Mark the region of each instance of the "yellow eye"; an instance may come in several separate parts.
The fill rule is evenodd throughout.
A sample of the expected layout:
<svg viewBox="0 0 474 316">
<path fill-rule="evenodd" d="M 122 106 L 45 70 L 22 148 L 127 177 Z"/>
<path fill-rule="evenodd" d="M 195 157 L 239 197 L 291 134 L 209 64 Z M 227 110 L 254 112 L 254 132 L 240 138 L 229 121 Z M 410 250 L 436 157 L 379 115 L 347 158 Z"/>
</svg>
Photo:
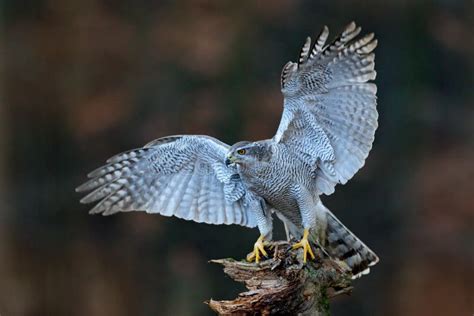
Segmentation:
<svg viewBox="0 0 474 316">
<path fill-rule="evenodd" d="M 246 152 L 246 150 L 244 149 L 240 149 L 236 152 L 240 155 L 244 155 Z"/>
</svg>

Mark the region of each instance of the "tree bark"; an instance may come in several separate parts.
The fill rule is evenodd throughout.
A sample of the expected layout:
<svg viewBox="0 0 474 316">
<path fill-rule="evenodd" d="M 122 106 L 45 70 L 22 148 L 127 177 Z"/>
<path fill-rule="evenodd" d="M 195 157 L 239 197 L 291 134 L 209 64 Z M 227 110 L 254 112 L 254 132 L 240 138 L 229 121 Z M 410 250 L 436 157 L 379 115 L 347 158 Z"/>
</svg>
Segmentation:
<svg viewBox="0 0 474 316">
<path fill-rule="evenodd" d="M 352 291 L 351 277 L 339 263 L 324 256 L 318 248 L 315 253 L 317 259 L 303 264 L 302 250 L 292 250 L 290 244 L 286 242 L 274 242 L 269 245 L 273 252 L 273 257 L 257 264 L 229 259 L 211 260 L 224 266 L 224 272 L 236 281 L 244 283 L 248 291 L 241 293 L 233 300 L 216 300 L 210 299 L 207 303 L 211 309 L 220 315 L 329 315 L 329 299 L 340 294 L 348 294 Z"/>
</svg>

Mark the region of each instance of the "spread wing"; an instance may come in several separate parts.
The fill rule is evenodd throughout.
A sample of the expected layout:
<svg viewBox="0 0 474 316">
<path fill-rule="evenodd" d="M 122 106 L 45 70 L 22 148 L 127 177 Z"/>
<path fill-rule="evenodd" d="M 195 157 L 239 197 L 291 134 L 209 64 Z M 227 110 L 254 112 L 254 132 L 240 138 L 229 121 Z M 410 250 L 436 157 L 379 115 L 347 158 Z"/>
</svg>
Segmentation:
<svg viewBox="0 0 474 316">
<path fill-rule="evenodd" d="M 98 202 L 89 213 L 100 213 L 104 215 L 135 210 L 157 213 L 167 216 L 174 216 L 188 220 L 216 224 L 237 224 L 250 227 L 256 226 L 255 220 L 246 207 L 246 192 L 238 174 L 224 163 L 226 153 L 229 146 L 211 137 L 189 135 L 185 136 L 172 136 L 158 139 L 141 148 L 116 155 L 108 160 L 106 165 L 95 170 L 88 175 L 90 180 L 77 188 L 77 192 L 92 191 L 81 200 L 82 203 Z"/>
<path fill-rule="evenodd" d="M 377 124 L 378 114 L 376 108 L 376 85 L 368 82 L 376 77 L 373 51 L 377 44 L 372 33 L 356 39 L 361 30 L 353 21 L 330 45 L 325 44 L 329 34 L 327 26 L 323 29 L 311 48 L 311 38 L 308 38 L 302 49 L 297 63 L 290 62 L 283 68 L 281 82 L 284 99 L 284 109 L 281 121 L 274 140 L 288 145 L 298 157 L 312 166 L 318 187 L 321 193 L 332 194 L 337 183 L 346 183 L 364 164 L 372 145 Z"/>
</svg>

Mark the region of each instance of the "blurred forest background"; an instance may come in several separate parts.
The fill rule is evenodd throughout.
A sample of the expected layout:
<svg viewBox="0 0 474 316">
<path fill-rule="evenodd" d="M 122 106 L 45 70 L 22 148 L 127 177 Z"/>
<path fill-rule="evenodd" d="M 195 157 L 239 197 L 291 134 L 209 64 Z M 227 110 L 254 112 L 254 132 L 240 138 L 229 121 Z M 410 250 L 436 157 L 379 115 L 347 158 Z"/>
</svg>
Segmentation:
<svg viewBox="0 0 474 316">
<path fill-rule="evenodd" d="M 431 1 L 263 1 L 29 0 L 23 1 L 5 0 L 1 2 L 0 57 L 0 315 L 212 315 L 202 302 L 209 298 L 231 298 L 242 288 L 223 275 L 221 268 L 208 263 L 209 259 L 226 257 L 243 258 L 250 250 L 259 232 L 236 226 L 212 226 L 141 213 L 127 213 L 110 217 L 90 216 L 73 189 L 85 180 L 85 175 L 113 155 L 165 135 L 183 133 L 210 134 L 230 144 L 242 139 L 252 140 L 272 137 L 278 124 L 282 108 L 279 80 L 281 68 L 289 60 L 295 60 L 306 35 L 316 36 L 325 23 L 334 35 L 353 19 L 367 32 L 375 32 L 379 40 L 376 62 L 380 119 L 374 147 L 365 167 L 345 186 L 337 186 L 336 193 L 322 200 L 382 258 L 370 275 L 356 282 L 353 296 L 337 298 L 331 306 L 335 315 L 469 315 L 473 314 L 474 282 L 474 123 L 473 84 L 474 46 L 473 31 L 474 1 Z"/>
</svg>

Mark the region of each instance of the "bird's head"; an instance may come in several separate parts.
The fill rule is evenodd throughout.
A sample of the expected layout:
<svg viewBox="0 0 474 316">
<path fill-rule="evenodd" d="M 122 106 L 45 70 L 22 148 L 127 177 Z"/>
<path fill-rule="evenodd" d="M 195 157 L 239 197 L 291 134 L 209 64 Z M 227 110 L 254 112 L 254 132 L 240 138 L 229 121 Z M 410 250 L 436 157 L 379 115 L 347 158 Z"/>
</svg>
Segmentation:
<svg viewBox="0 0 474 316">
<path fill-rule="evenodd" d="M 235 144 L 229 149 L 225 162 L 227 166 L 232 164 L 236 164 L 242 166 L 249 166 L 257 162 L 268 161 L 271 155 L 271 151 L 268 145 L 262 141 L 256 142 L 241 141 Z"/>
</svg>

